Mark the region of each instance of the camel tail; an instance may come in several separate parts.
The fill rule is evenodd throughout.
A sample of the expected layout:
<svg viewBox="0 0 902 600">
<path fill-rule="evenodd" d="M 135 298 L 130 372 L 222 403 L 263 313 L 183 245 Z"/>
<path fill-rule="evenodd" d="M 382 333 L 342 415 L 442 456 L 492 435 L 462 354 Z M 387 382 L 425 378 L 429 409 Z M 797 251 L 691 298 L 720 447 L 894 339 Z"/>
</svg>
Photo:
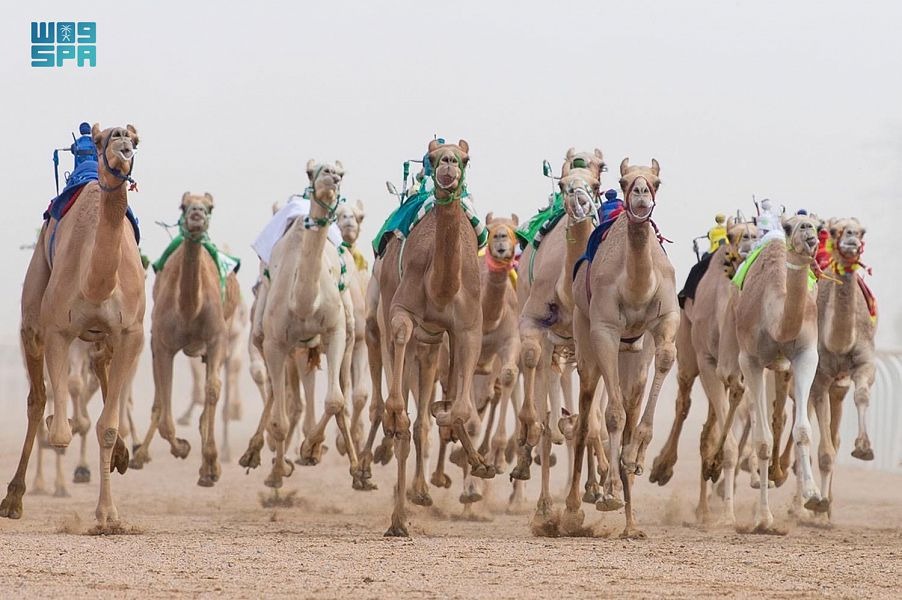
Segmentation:
<svg viewBox="0 0 902 600">
<path fill-rule="evenodd" d="M 321 367 L 321 357 L 322 355 L 318 347 L 312 347 L 307 350 L 307 366 L 308 370 L 319 370 Z"/>
<path fill-rule="evenodd" d="M 558 323 L 560 319 L 560 308 L 558 304 L 553 302 L 547 303 L 547 313 L 539 322 L 542 327 L 549 328 Z"/>
</svg>

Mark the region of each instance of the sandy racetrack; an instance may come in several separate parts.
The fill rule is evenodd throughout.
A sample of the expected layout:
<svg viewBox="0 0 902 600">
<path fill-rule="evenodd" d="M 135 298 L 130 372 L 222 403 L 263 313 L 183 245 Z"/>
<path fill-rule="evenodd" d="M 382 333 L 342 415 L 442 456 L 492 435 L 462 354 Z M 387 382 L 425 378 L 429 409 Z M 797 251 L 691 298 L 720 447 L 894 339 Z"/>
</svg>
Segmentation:
<svg viewBox="0 0 902 600">
<path fill-rule="evenodd" d="M 383 539 L 388 522 L 394 466 L 374 468 L 379 491 L 368 493 L 353 492 L 344 461 L 331 449 L 320 467 L 298 467 L 281 494 L 296 492 L 297 505 L 289 508 L 263 508 L 265 467 L 246 475 L 236 464 L 225 465 L 221 482 L 211 490 L 195 486 L 199 461 L 196 431 L 184 431 L 195 446 L 186 462 L 172 458 L 164 445 L 155 442 L 152 462 L 142 470 L 114 476 L 114 491 L 123 520 L 136 534 L 100 537 L 83 535 L 93 523 L 97 486 L 69 484 L 72 499 L 27 495 L 22 521 L 0 520 L 0 595 L 7 597 L 157 597 L 215 595 L 234 597 L 390 597 L 402 592 L 411 597 L 548 597 L 552 596 L 715 597 L 724 595 L 794 597 L 898 597 L 902 582 L 902 477 L 842 466 L 838 469 L 834 528 L 801 527 L 786 517 L 791 481 L 772 496 L 778 522 L 789 531 L 786 536 L 743 535 L 728 528 L 700 529 L 692 525 L 697 469 L 691 449 L 698 431 L 689 425 L 673 481 L 662 489 L 641 478 L 637 495 L 640 523 L 650 538 L 644 541 L 619 541 L 623 512 L 603 515 L 586 504 L 587 521 L 609 537 L 562 539 L 535 538 L 527 525 L 536 494 L 538 469 L 528 487 L 529 505 L 519 514 L 503 514 L 509 488 L 506 475 L 496 479 L 490 505 L 479 509 L 487 522 L 459 522 L 460 470 L 452 469 L 453 489 L 432 492 L 437 508 L 411 510 L 411 540 Z M 5 425 L 0 472 L 5 482 L 13 471 L 21 429 Z M 754 495 L 743 473 L 737 495 L 737 513 L 741 523 L 750 524 Z M 245 418 L 232 438 L 234 455 L 247 438 L 253 414 Z M 74 465 L 74 444 L 65 460 L 68 478 Z M 562 490 L 564 474 L 559 469 L 553 489 Z M 52 490 L 52 464 L 47 454 L 48 483 Z"/>
</svg>

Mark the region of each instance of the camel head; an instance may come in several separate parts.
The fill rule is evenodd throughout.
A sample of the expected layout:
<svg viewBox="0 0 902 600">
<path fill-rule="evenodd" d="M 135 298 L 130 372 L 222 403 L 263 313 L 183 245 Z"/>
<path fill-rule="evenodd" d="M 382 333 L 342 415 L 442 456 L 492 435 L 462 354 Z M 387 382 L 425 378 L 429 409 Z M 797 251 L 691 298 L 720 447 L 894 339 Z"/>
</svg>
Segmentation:
<svg viewBox="0 0 902 600">
<path fill-rule="evenodd" d="M 791 252 L 801 257 L 808 259 L 813 259 L 818 248 L 819 243 L 818 238 L 818 232 L 821 226 L 820 221 L 806 215 L 794 215 L 783 219 L 783 226 L 787 241 L 787 244 Z"/>
<path fill-rule="evenodd" d="M 831 220 L 828 226 L 830 235 L 833 241 L 833 248 L 834 258 L 839 262 L 846 265 L 857 263 L 864 249 L 864 237 L 866 230 L 855 217 Z"/>
<path fill-rule="evenodd" d="M 468 152 L 469 148 L 468 143 L 462 139 L 456 144 L 443 143 L 437 140 L 432 140 L 428 147 L 428 157 L 436 190 L 436 193 L 448 194 L 453 196 L 458 195 L 461 190 L 464 180 L 464 172 L 469 160 Z"/>
<path fill-rule="evenodd" d="M 352 245 L 357 241 L 360 231 L 360 225 L 365 215 L 362 202 L 358 199 L 353 206 L 348 204 L 341 204 L 336 211 L 336 221 L 344 241 Z"/>
<path fill-rule="evenodd" d="M 488 252 L 492 259 L 498 263 L 511 264 L 515 256 L 515 250 L 518 243 L 515 231 L 520 223 L 518 217 L 515 213 L 509 218 L 495 217 L 491 212 L 486 215 L 485 222 L 488 233 Z"/>
<path fill-rule="evenodd" d="M 306 168 L 310 187 L 313 191 L 313 199 L 315 203 L 322 203 L 334 213 L 340 194 L 340 185 L 345 172 L 340 161 L 333 163 L 318 163 L 313 159 L 309 159 Z"/>
<path fill-rule="evenodd" d="M 730 254 L 736 256 L 740 260 L 745 259 L 755 246 L 759 236 L 757 228 L 752 222 L 734 222 L 730 220 L 727 225 L 728 231 L 728 238 L 730 249 Z"/>
<path fill-rule="evenodd" d="M 182 215 L 179 221 L 179 228 L 184 238 L 193 241 L 200 241 L 205 235 L 209 227 L 210 218 L 214 205 L 213 196 L 207 192 L 202 195 L 185 192 L 182 197 L 180 207 Z"/>
<path fill-rule="evenodd" d="M 599 195 L 601 174 L 605 167 L 602 152 L 596 148 L 593 153 L 584 152 L 576 153 L 574 148 L 569 148 L 562 167 L 561 176 L 558 182 L 564 201 L 564 205 L 568 214 L 574 221 L 579 222 L 596 214 L 600 204 Z"/>
<path fill-rule="evenodd" d="M 125 127 L 114 127 L 101 130 L 99 123 L 94 123 L 91 134 L 93 142 L 98 150 L 99 165 L 98 169 L 101 188 L 107 191 L 111 191 L 120 187 L 129 180 L 139 139 L 135 128 L 130 124 Z"/>
<path fill-rule="evenodd" d="M 619 182 L 624 195 L 624 209 L 630 221 L 636 223 L 643 223 L 650 220 L 656 203 L 656 196 L 660 183 L 660 166 L 657 160 L 653 158 L 650 167 L 644 166 L 629 166 L 629 158 L 624 158 L 620 166 L 621 177 Z"/>
</svg>

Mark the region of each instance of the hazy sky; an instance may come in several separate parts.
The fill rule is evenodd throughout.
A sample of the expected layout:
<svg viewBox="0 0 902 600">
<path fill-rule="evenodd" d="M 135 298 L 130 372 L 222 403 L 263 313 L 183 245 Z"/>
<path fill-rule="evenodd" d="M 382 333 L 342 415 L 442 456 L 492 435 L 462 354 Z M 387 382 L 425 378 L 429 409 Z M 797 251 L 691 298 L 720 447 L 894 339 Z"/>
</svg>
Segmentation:
<svg viewBox="0 0 902 600">
<path fill-rule="evenodd" d="M 752 211 L 751 194 L 828 216 L 858 215 L 869 229 L 865 259 L 876 271 L 871 282 L 881 301 L 880 345 L 898 347 L 902 323 L 899 301 L 893 296 L 901 276 L 897 230 L 902 219 L 896 193 L 902 182 L 902 36 L 902 2 L 506 2 L 452 2 L 78 2 L 6 2 L 0 12 L 0 69 L 3 143 L 0 158 L 7 191 L 0 272 L 12 283 L 0 300 L 0 340 L 16 343 L 21 283 L 30 254 L 17 246 L 31 241 L 53 189 L 51 149 L 66 144 L 82 119 L 108 126 L 134 123 L 142 137 L 134 172 L 141 189 L 129 201 L 143 223 L 144 252 L 156 259 L 169 238 L 153 221 L 174 221 L 183 191 L 209 191 L 217 199 L 211 235 L 246 260 L 241 279 L 247 291 L 258 269 L 249 245 L 269 217 L 270 204 L 304 188 L 306 159 L 341 159 L 347 170 L 342 192 L 367 205 L 364 238 L 368 241 L 396 202 L 384 191 L 385 178 L 398 182 L 402 160 L 420 156 L 434 134 L 470 143 L 469 186 L 480 212 L 516 213 L 524 220 L 545 202 L 550 183 L 541 176 L 541 159 L 548 158 L 557 170 L 568 147 L 601 148 L 611 168 L 602 185 L 616 187 L 617 167 L 624 156 L 646 165 L 652 156 L 661 162 L 663 183 L 654 217 L 663 233 L 677 242 L 667 247 L 681 283 L 693 261 L 690 239 L 706 231 L 715 212 Z M 94 69 L 30 67 L 30 21 L 95 20 L 98 24 L 98 66 Z"/>
</svg>

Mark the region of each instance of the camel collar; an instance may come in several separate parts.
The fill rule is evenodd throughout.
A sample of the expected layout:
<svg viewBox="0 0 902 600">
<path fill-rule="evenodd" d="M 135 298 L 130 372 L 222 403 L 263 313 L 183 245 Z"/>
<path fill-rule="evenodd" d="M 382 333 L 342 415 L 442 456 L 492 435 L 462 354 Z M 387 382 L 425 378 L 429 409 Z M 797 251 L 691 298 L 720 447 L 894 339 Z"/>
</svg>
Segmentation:
<svg viewBox="0 0 902 600">
<path fill-rule="evenodd" d="M 326 217 L 314 218 L 306 215 L 303 220 L 303 225 L 304 229 L 316 231 L 327 227 L 336 221 L 337 217 L 337 208 L 346 200 L 340 194 L 336 193 L 337 201 L 332 205 L 327 204 L 316 197 L 313 186 L 308 186 L 303 193 L 302 197 L 315 203 L 327 211 Z M 314 177 L 314 182 L 318 173 Z"/>
<path fill-rule="evenodd" d="M 111 187 L 106 187 L 99 177 L 97 182 L 99 186 L 103 191 L 110 192 L 114 191 L 120 188 L 126 181 L 130 183 L 129 191 L 137 191 L 137 183 L 132 179 L 131 174 L 133 169 L 136 149 L 133 149 L 133 153 L 132 157 L 129 161 L 129 168 L 127 173 L 123 173 L 110 165 L 106 154 L 112 136 L 113 130 L 111 129 L 104 142 L 101 153 L 105 169 L 120 181 L 118 185 Z"/>
</svg>

